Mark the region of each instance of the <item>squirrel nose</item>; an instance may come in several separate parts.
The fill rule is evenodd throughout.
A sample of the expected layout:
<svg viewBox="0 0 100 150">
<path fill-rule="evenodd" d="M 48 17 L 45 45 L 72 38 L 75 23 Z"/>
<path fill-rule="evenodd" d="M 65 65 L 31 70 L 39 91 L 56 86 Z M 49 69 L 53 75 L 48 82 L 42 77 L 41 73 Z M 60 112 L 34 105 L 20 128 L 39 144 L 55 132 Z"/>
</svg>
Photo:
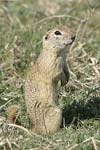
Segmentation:
<svg viewBox="0 0 100 150">
<path fill-rule="evenodd" d="M 74 37 L 71 37 L 72 42 L 74 42 L 74 41 L 76 37 L 77 36 L 72 36 Z"/>
</svg>

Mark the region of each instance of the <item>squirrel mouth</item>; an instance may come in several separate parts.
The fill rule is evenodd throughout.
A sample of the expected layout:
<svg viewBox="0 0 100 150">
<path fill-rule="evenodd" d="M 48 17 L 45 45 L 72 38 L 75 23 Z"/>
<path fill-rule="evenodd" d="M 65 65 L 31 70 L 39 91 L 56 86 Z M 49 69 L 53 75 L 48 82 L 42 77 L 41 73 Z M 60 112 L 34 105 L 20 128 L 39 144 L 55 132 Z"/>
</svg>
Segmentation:
<svg viewBox="0 0 100 150">
<path fill-rule="evenodd" d="M 64 44 L 66 45 L 65 46 L 71 45 L 75 40 L 76 36 L 72 36 L 74 37 L 71 37 L 71 39 L 69 43 L 68 42 Z"/>
<path fill-rule="evenodd" d="M 76 36 L 72 36 L 74 37 L 71 37 L 71 41 L 70 46 L 75 40 Z"/>
</svg>

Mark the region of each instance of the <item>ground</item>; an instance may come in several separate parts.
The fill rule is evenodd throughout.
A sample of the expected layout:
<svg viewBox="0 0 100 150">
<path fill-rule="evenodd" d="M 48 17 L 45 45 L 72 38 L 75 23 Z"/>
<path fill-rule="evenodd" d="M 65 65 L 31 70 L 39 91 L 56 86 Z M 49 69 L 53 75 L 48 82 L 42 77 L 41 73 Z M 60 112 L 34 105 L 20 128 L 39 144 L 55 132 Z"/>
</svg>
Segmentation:
<svg viewBox="0 0 100 150">
<path fill-rule="evenodd" d="M 99 0 L 67 0 L 69 1 L 64 0 L 60 1 L 61 0 L 46 0 L 40 0 L 36 1 L 32 0 L 29 1 L 25 0 L 14 0 L 10 1 L 1 0 L 0 3 L 0 150 L 19 150 L 42 150 L 40 149 L 49 150 L 100 150 L 100 18 L 100 4 Z M 59 102 L 60 106 L 63 110 L 63 127 L 59 132 L 52 135 L 40 136 L 42 135 L 31 134 L 30 130 L 31 124 L 28 118 L 24 101 L 24 83 L 26 74 L 30 64 L 35 60 L 35 56 L 39 54 L 42 48 L 42 37 L 46 31 L 58 25 L 66 25 L 73 29 L 76 33 L 76 40 L 74 44 L 69 51 L 67 55 L 67 59 L 70 72 L 70 80 L 68 84 L 62 89 L 58 88 L 59 98 Z M 7 115 L 7 108 L 14 104 L 21 105 L 21 112 L 17 119 L 18 125 L 14 125 L 7 123 L 5 119 Z"/>
</svg>

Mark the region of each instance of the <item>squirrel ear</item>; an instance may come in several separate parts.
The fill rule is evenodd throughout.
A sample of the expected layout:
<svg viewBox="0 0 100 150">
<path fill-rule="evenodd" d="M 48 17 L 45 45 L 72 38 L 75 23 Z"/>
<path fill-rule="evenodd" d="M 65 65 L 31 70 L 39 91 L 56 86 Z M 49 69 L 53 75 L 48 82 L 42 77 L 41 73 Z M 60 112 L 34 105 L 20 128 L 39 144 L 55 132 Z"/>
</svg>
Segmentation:
<svg viewBox="0 0 100 150">
<path fill-rule="evenodd" d="M 44 38 L 46 41 L 49 37 L 49 35 L 47 33 Z"/>
</svg>

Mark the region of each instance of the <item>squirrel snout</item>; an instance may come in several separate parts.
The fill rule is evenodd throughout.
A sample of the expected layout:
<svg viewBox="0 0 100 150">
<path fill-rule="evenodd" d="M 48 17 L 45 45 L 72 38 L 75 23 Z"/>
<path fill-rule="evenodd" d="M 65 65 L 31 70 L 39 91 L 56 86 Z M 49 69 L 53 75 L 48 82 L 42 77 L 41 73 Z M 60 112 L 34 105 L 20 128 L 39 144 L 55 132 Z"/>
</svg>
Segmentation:
<svg viewBox="0 0 100 150">
<path fill-rule="evenodd" d="M 72 36 L 71 39 L 73 43 L 74 41 L 76 37 L 77 36 Z"/>
</svg>

